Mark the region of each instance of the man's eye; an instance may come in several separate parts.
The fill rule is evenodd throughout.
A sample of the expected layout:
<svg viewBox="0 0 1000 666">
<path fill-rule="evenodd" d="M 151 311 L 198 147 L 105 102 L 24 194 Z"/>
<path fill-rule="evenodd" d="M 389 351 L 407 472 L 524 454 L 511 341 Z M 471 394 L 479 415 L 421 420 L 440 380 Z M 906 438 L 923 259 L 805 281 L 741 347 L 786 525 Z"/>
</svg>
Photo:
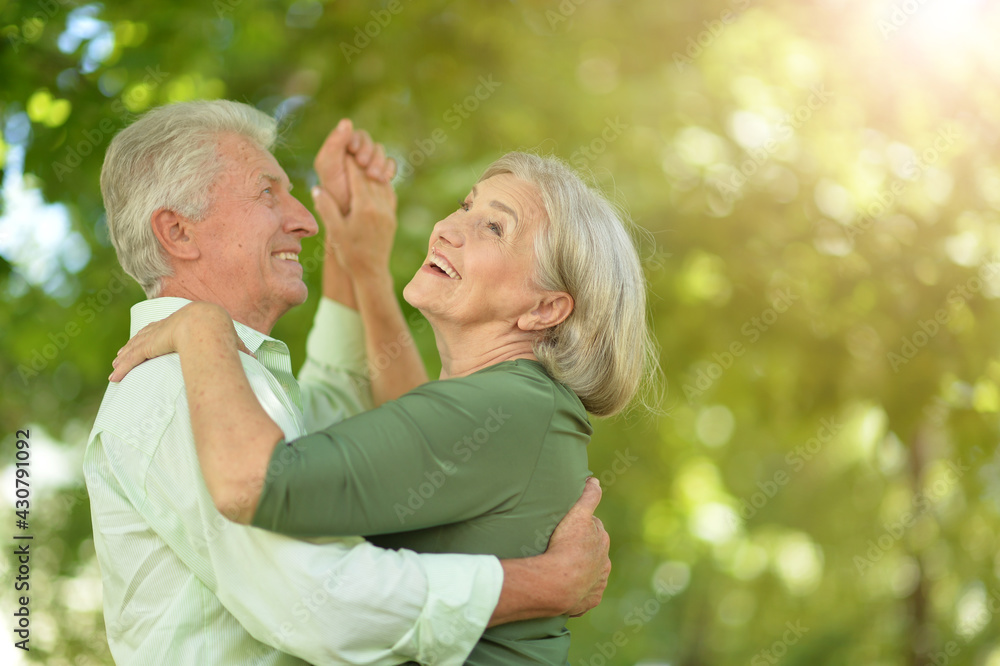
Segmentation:
<svg viewBox="0 0 1000 666">
<path fill-rule="evenodd" d="M 272 188 L 270 187 L 266 188 L 262 191 L 262 194 L 271 194 L 272 192 Z"/>
</svg>

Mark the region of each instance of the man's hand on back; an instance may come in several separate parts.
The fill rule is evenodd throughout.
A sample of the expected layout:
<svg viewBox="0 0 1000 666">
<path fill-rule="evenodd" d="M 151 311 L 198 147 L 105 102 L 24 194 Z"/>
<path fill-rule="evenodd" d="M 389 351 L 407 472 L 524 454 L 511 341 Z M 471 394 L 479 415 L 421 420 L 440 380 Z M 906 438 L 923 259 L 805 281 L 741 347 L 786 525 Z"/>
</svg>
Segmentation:
<svg viewBox="0 0 1000 666">
<path fill-rule="evenodd" d="M 547 552 L 534 557 L 501 561 L 504 571 L 504 582 L 499 601 L 490 622 L 490 626 L 521 620 L 562 615 L 580 616 L 600 602 L 609 577 L 611 566 L 609 555 L 610 539 L 601 521 L 593 514 L 602 496 L 598 479 L 589 478 L 581 497 L 558 525 L 552 535 Z"/>
<path fill-rule="evenodd" d="M 601 520 L 593 514 L 603 494 L 597 479 L 592 477 L 588 481 L 582 496 L 557 527 L 552 536 L 546 554 L 557 558 L 559 569 L 570 574 L 568 582 L 569 599 L 574 601 L 567 612 L 572 616 L 579 616 L 600 604 L 611 570 L 611 562 L 609 557 L 610 539 Z"/>
</svg>

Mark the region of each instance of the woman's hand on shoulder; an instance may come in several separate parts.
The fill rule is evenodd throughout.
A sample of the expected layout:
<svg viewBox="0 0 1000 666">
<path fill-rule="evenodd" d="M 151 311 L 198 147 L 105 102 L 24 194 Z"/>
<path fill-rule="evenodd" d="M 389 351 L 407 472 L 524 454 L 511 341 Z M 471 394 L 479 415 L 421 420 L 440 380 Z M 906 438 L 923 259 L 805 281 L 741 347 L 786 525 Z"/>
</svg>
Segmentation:
<svg viewBox="0 0 1000 666">
<path fill-rule="evenodd" d="M 221 306 L 207 302 L 191 302 L 166 318 L 148 325 L 142 329 L 121 348 L 112 364 L 114 369 L 108 380 L 112 382 L 119 382 L 136 366 L 149 359 L 175 352 L 183 353 L 183 348 L 191 332 L 214 333 L 226 336 L 231 332 L 235 347 L 240 351 L 252 355 L 235 333 L 231 317 Z"/>
</svg>

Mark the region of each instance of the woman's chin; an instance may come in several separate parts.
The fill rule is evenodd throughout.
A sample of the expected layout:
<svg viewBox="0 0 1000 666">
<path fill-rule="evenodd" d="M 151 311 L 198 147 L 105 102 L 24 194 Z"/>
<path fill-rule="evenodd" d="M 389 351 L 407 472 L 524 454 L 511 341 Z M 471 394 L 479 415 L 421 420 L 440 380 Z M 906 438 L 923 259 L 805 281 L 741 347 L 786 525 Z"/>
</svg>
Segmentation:
<svg viewBox="0 0 1000 666">
<path fill-rule="evenodd" d="M 420 307 L 415 300 L 419 301 L 419 288 L 414 284 L 418 278 L 415 276 L 404 288 L 402 292 L 402 296 L 405 301 L 414 308 L 419 308 Z"/>
</svg>

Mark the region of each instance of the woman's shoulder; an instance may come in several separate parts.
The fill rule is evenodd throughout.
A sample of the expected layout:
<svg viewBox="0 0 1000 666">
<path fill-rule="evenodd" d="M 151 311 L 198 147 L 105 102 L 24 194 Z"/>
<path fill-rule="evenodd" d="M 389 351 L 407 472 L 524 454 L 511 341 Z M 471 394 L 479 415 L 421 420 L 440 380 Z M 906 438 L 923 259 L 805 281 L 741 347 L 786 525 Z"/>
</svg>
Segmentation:
<svg viewBox="0 0 1000 666">
<path fill-rule="evenodd" d="M 550 409 L 560 396 L 559 384 L 551 378 L 539 362 L 526 359 L 517 359 L 492 365 L 465 376 L 431 381 L 411 391 L 409 395 L 419 395 L 428 398 L 449 400 L 461 404 L 469 404 L 485 400 L 491 404 L 502 398 L 505 403 L 522 407 L 533 406 L 541 410 Z"/>
</svg>

